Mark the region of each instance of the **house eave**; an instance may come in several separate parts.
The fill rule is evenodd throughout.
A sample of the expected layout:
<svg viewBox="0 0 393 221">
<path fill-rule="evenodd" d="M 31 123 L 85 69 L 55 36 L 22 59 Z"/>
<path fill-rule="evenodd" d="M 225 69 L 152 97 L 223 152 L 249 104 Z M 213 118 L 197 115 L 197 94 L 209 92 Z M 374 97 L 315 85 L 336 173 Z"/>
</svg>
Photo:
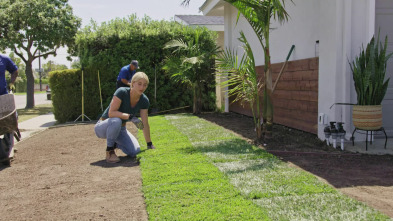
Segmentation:
<svg viewBox="0 0 393 221">
<path fill-rule="evenodd" d="M 203 14 L 203 15 L 210 16 L 224 16 L 224 1 L 220 0 L 206 0 L 203 4 L 199 9 Z"/>
</svg>

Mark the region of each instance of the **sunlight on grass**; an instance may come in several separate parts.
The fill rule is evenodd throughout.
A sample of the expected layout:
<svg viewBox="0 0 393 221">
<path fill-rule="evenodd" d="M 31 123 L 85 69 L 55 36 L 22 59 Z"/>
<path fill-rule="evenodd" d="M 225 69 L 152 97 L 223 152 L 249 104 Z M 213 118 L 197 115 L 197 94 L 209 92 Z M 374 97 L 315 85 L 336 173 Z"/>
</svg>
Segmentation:
<svg viewBox="0 0 393 221">
<path fill-rule="evenodd" d="M 44 104 L 40 105 L 36 105 L 34 108 L 30 109 L 26 109 L 22 108 L 23 109 L 17 109 L 18 117 L 18 121 L 19 123 L 41 115 L 49 113 L 53 111 L 53 107 L 52 104 Z"/>
<path fill-rule="evenodd" d="M 387 218 L 381 214 L 378 214 L 372 209 L 357 201 L 344 196 L 338 193 L 322 193 L 318 194 L 296 195 L 293 196 L 266 198 L 255 200 L 255 203 L 264 208 L 266 208 L 272 220 L 299 220 L 299 214 L 302 214 L 302 219 L 313 220 L 387 220 Z"/>
<path fill-rule="evenodd" d="M 236 138 L 236 136 L 228 131 L 224 129 L 220 130 L 216 130 L 217 126 L 212 124 L 208 124 L 201 122 L 199 118 L 193 115 L 189 114 L 179 114 L 175 116 L 169 115 L 168 118 L 177 128 L 181 128 L 181 132 L 188 136 L 191 142 L 212 141 L 229 139 Z"/>
<path fill-rule="evenodd" d="M 289 167 L 286 164 L 271 160 L 255 160 L 249 161 L 245 160 L 236 162 L 224 163 L 216 164 L 219 169 L 229 176 L 231 183 L 235 186 L 248 198 L 256 199 L 266 197 L 297 195 L 319 193 L 335 192 L 335 190 L 326 184 L 322 183 L 314 176 L 301 170 Z"/>
<path fill-rule="evenodd" d="M 266 211 L 260 208 L 250 200 L 244 198 L 230 183 L 227 177 L 222 173 L 211 163 L 205 155 L 195 150 L 188 138 L 162 116 L 150 117 L 149 122 L 152 129 L 151 135 L 154 145 L 158 148 L 154 150 L 142 149 L 142 152 L 138 156 L 142 173 L 143 187 L 143 191 L 150 220 L 268 220 Z M 141 131 L 139 131 L 140 138 L 143 137 Z"/>
<path fill-rule="evenodd" d="M 343 195 L 327 184 L 321 181 L 313 175 L 305 171 L 291 167 L 270 153 L 249 144 L 228 130 L 192 115 L 183 114 L 165 116 L 182 134 L 186 135 L 192 144 L 187 150 L 194 154 L 202 153 L 229 179 L 231 184 L 240 192 L 245 199 L 250 199 L 263 210 L 267 210 L 270 219 L 275 220 L 390 220 L 387 216 L 355 200 Z"/>
</svg>

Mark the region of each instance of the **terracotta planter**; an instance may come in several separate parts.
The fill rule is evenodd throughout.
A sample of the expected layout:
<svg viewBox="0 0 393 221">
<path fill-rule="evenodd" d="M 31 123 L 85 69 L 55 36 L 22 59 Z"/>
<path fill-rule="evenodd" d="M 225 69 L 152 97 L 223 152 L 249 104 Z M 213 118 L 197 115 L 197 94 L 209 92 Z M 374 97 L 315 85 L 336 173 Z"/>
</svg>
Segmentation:
<svg viewBox="0 0 393 221">
<path fill-rule="evenodd" d="M 381 128 L 382 126 L 382 105 L 354 105 L 353 108 L 352 119 L 353 117 L 353 123 L 356 128 L 363 130 L 377 130 Z"/>
</svg>

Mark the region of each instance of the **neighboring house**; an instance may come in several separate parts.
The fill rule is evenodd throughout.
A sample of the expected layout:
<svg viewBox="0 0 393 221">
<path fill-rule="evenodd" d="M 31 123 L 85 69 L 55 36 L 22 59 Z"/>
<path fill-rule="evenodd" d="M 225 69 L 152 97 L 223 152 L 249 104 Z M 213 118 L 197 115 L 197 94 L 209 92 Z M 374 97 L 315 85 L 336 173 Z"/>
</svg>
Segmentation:
<svg viewBox="0 0 393 221">
<path fill-rule="evenodd" d="M 319 138 L 324 139 L 323 124 L 318 124 L 319 115 L 327 115 L 327 121 L 342 121 L 347 132 L 346 138 L 349 139 L 354 128 L 352 121 L 352 107 L 347 105 L 332 105 L 336 103 L 356 103 L 356 93 L 354 89 L 351 71 L 348 61 L 352 61 L 358 54 L 362 45 L 366 46 L 373 35 L 381 28 L 381 40 L 385 35 L 389 36 L 388 52 L 393 52 L 393 0 L 295 0 L 286 2 L 285 7 L 290 16 L 289 21 L 283 24 L 276 22 L 271 23 L 270 50 L 274 73 L 278 73 L 292 45 L 296 46 L 291 56 L 289 64 L 280 81 L 274 94 L 275 122 L 295 128 L 317 134 Z M 243 30 L 252 46 L 258 70 L 262 75 L 264 62 L 264 54 L 259 42 L 250 26 L 242 16 L 237 23 L 237 9 L 222 0 L 207 0 L 200 8 L 204 15 L 224 16 L 225 26 L 225 47 L 236 48 L 240 45 L 238 39 L 240 30 Z M 387 77 L 392 78 L 383 105 L 383 125 L 389 136 L 393 136 L 393 67 L 393 58 L 388 65 Z M 227 110 L 246 114 L 250 114 L 250 111 L 235 103 L 228 106 Z"/>
<path fill-rule="evenodd" d="M 203 26 L 209 29 L 209 30 L 216 31 L 217 33 L 217 45 L 223 49 L 225 48 L 224 41 L 224 17 L 222 16 L 213 16 L 193 15 L 175 15 L 174 19 L 175 21 L 191 27 Z M 221 79 L 217 77 L 216 80 L 218 83 L 216 87 L 216 103 L 217 107 L 221 107 L 224 108 L 225 106 L 225 94 L 224 89 L 220 87 L 219 83 L 221 83 Z"/>
</svg>

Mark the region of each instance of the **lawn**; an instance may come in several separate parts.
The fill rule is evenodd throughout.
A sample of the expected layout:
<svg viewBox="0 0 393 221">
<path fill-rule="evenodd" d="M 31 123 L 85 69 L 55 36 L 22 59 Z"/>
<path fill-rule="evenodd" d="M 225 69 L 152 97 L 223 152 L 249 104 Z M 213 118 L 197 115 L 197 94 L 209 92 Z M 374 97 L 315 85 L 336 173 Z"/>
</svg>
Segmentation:
<svg viewBox="0 0 393 221">
<path fill-rule="evenodd" d="M 207 121 L 188 114 L 160 116 L 149 118 L 152 130 L 152 138 L 157 149 L 153 151 L 145 151 L 138 155 L 142 172 L 143 186 L 143 192 L 146 199 L 147 211 L 151 220 L 278 220 L 391 220 L 387 216 L 359 202 L 341 194 L 328 184 L 321 181 L 311 174 L 302 170 L 292 167 L 265 151 L 249 144 L 229 131 Z M 138 137 L 143 139 L 141 131 Z"/>
<path fill-rule="evenodd" d="M 42 94 L 46 93 L 46 90 L 44 89 L 41 91 L 34 91 L 34 94 Z M 26 95 L 26 92 L 17 92 L 15 93 L 13 94 L 15 95 Z"/>
<path fill-rule="evenodd" d="M 41 105 L 37 105 L 33 108 L 32 109 L 28 109 L 20 108 L 22 109 L 17 109 L 18 117 L 18 122 L 20 123 L 27 120 L 32 118 L 37 117 L 40 115 L 46 114 L 53 111 L 53 107 L 52 104 L 43 104 Z"/>
</svg>

